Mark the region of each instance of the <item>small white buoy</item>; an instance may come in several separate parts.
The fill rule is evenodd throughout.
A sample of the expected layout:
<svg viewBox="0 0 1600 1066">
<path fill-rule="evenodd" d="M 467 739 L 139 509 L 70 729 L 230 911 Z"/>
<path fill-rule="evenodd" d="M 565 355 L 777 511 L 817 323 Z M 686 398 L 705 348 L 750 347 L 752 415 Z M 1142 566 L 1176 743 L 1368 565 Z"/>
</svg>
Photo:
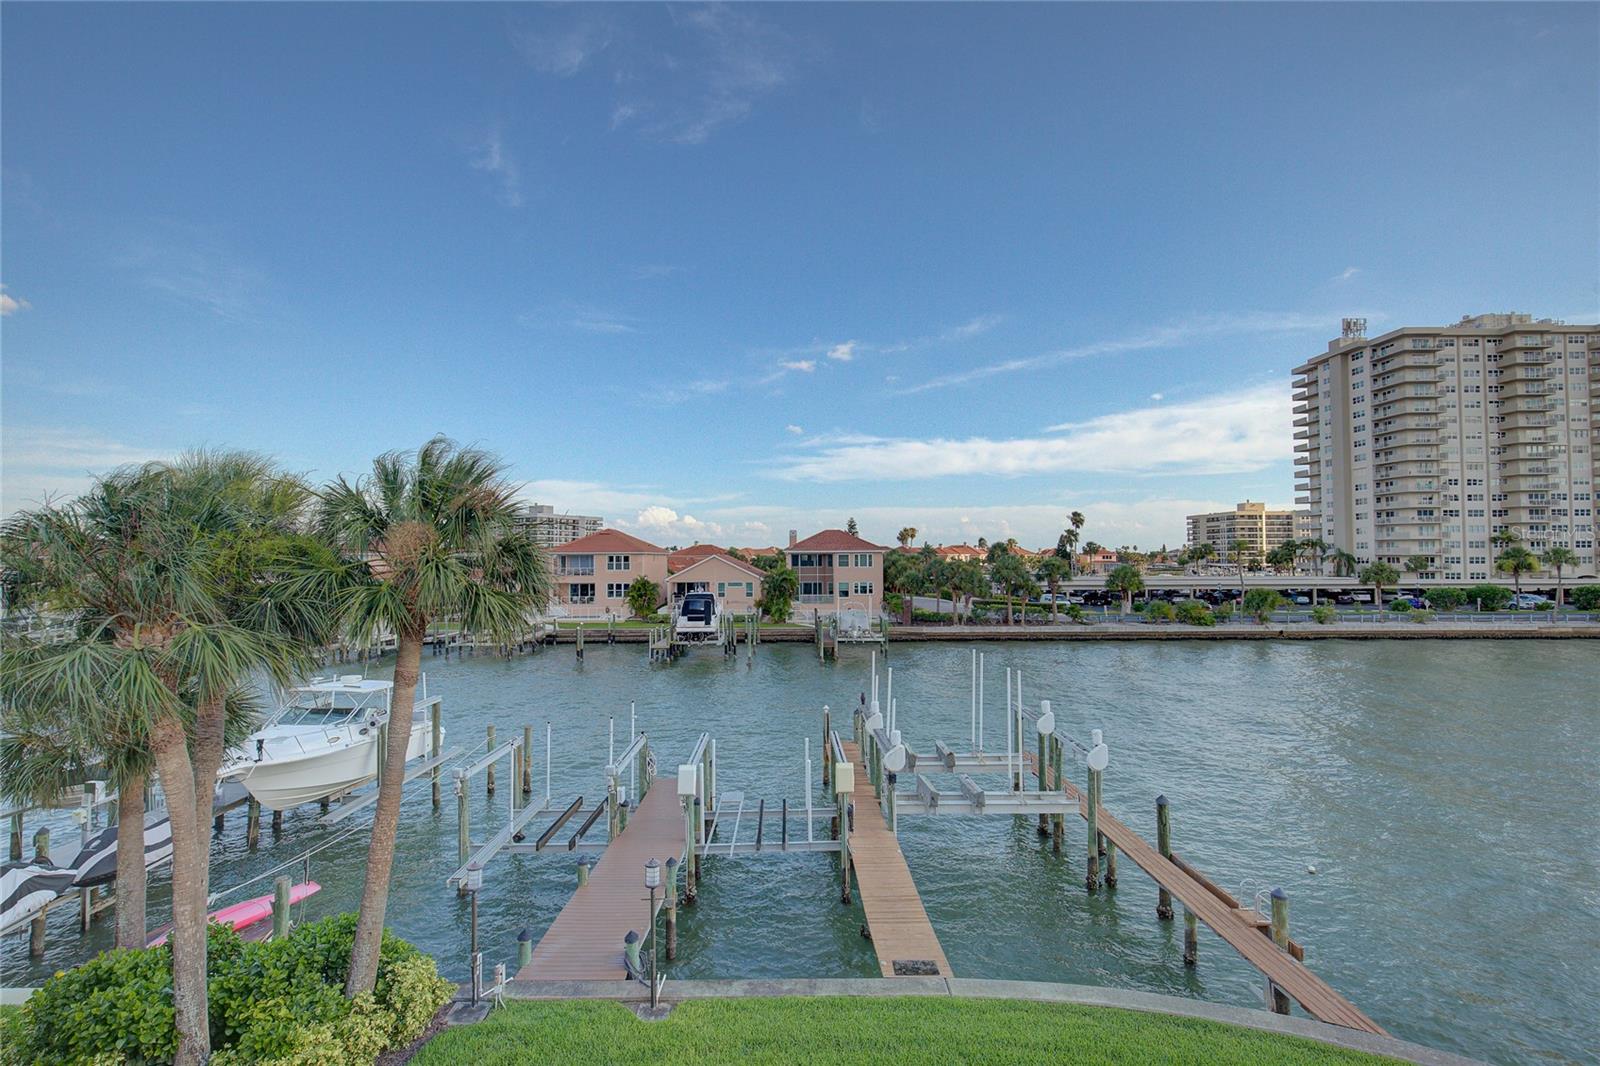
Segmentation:
<svg viewBox="0 0 1600 1066">
<path fill-rule="evenodd" d="M 1309 863 L 1306 868 L 1307 874 L 1313 875 L 1317 873 L 1317 870 L 1315 866 Z"/>
</svg>

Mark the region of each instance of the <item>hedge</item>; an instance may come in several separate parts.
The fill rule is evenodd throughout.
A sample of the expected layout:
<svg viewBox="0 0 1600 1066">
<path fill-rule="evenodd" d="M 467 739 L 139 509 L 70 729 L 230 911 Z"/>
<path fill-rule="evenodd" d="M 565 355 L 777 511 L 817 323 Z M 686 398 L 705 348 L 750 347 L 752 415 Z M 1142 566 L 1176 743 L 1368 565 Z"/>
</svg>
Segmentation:
<svg viewBox="0 0 1600 1066">
<path fill-rule="evenodd" d="M 231 929 L 214 924 L 209 931 L 209 1012 L 214 1066 L 367 1066 L 382 1052 L 412 1043 L 453 993 L 455 986 L 439 977 L 433 960 L 393 934 L 384 933 L 375 990 L 349 1001 L 342 993 L 357 916 L 347 913 L 304 926 L 282 940 L 246 943 Z M 111 950 L 51 978 L 5 1021 L 0 1036 L 0 1065 L 55 1062 L 70 1066 L 106 1063 L 171 1062 L 177 1047 L 169 946 Z"/>
</svg>

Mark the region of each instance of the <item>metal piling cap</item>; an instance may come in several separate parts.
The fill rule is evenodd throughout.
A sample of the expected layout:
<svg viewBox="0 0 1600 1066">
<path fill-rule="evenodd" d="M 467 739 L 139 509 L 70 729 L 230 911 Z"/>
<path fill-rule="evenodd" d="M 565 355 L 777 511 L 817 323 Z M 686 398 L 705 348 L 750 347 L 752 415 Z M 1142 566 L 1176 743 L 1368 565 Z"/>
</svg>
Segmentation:
<svg viewBox="0 0 1600 1066">
<path fill-rule="evenodd" d="M 1156 803 L 1158 807 L 1164 807 L 1168 806 L 1168 801 L 1164 794 L 1162 794 L 1157 796 Z"/>
<path fill-rule="evenodd" d="M 642 939 L 640 934 L 636 930 L 631 930 L 624 936 L 624 943 L 630 945 L 638 942 Z"/>
<path fill-rule="evenodd" d="M 1270 895 L 1273 900 L 1286 900 L 1287 898 L 1286 894 L 1281 887 L 1274 887 L 1271 891 Z"/>
<path fill-rule="evenodd" d="M 530 928 L 524 927 L 519 932 L 516 938 L 518 943 L 532 942 L 533 936 Z"/>
</svg>

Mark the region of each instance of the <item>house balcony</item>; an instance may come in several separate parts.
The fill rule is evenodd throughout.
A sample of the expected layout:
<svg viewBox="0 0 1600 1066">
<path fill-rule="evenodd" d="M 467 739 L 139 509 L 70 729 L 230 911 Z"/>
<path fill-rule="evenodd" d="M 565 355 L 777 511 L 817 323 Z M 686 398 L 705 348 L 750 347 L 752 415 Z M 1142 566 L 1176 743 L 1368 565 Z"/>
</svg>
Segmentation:
<svg viewBox="0 0 1600 1066">
<path fill-rule="evenodd" d="M 555 576 L 559 578 L 586 577 L 593 577 L 595 573 L 595 567 L 570 567 L 557 566 L 554 571 Z"/>
</svg>

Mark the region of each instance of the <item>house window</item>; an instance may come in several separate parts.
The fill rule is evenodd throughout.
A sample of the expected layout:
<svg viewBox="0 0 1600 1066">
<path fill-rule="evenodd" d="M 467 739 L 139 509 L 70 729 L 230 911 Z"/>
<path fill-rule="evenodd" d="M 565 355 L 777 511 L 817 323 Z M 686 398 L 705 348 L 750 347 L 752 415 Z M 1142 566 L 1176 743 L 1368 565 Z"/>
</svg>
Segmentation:
<svg viewBox="0 0 1600 1066">
<path fill-rule="evenodd" d="M 573 583 L 568 586 L 568 599 L 570 603 L 579 604 L 595 603 L 595 583 Z"/>
<path fill-rule="evenodd" d="M 717 587 L 717 594 L 718 598 L 724 598 L 726 594 L 726 582 L 718 582 Z"/>
<path fill-rule="evenodd" d="M 874 587 L 873 582 L 857 582 L 855 585 L 855 593 L 859 595 L 872 596 Z"/>
<path fill-rule="evenodd" d="M 753 589 L 753 582 L 747 581 L 744 584 L 744 589 L 746 597 L 753 597 L 754 594 Z"/>
<path fill-rule="evenodd" d="M 871 554 L 867 553 L 860 553 L 855 555 L 855 566 L 862 568 L 870 567 L 872 564 Z"/>
<path fill-rule="evenodd" d="M 631 556 L 624 554 L 622 555 L 607 555 L 607 570 L 612 571 L 627 571 L 631 569 Z"/>
<path fill-rule="evenodd" d="M 607 598 L 612 599 L 625 599 L 627 595 L 631 583 L 612 582 L 607 584 Z"/>
</svg>

